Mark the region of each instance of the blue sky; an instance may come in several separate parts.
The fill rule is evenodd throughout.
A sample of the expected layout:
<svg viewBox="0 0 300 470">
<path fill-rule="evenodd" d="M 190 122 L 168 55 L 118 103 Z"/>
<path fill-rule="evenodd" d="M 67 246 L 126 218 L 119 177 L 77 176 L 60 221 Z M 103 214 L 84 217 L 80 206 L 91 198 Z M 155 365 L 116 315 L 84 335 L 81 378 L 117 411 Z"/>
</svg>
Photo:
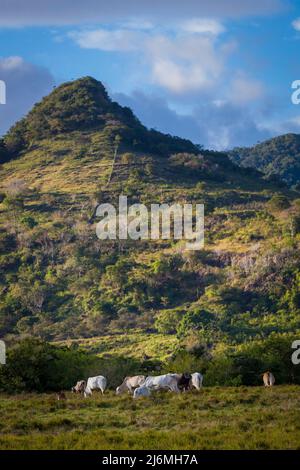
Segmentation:
<svg viewBox="0 0 300 470">
<path fill-rule="evenodd" d="M 278 0 L 184 0 L 154 0 L 150 1 L 130 0 L 97 0 L 54 0 L 50 1 L 26 0 L 0 0 L 0 79 L 7 83 L 7 105 L 0 105 L 0 134 L 4 133 L 15 121 L 27 113 L 34 103 L 64 81 L 88 75 L 93 76 L 104 83 L 113 99 L 130 106 L 144 124 L 162 131 L 188 138 L 209 148 L 224 149 L 241 145 L 250 145 L 267 138 L 286 132 L 300 132 L 300 108 L 291 103 L 291 83 L 300 78 L 300 5 L 298 1 Z"/>
</svg>

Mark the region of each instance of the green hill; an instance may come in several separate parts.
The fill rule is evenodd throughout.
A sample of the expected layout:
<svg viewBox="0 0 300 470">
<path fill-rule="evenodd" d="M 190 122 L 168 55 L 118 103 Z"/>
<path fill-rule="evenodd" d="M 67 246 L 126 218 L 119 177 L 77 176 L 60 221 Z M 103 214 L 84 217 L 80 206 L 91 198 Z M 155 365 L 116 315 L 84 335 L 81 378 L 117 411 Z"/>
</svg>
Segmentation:
<svg viewBox="0 0 300 470">
<path fill-rule="evenodd" d="M 0 193 L 0 336 L 7 339 L 34 334 L 48 340 L 63 341 L 97 337 L 97 343 L 106 335 L 109 350 L 118 355 L 118 349 L 134 356 L 143 348 L 135 348 L 133 336 L 145 339 L 145 349 L 158 359 L 153 350 L 154 339 L 147 350 L 145 333 L 163 343 L 162 356 L 174 354 L 174 348 L 185 348 L 189 351 L 204 351 L 208 354 L 224 343 L 229 347 L 255 339 L 262 340 L 274 332 L 282 335 L 300 331 L 299 273 L 300 207 L 297 193 L 283 189 L 275 182 L 265 180 L 257 170 L 240 168 L 223 153 L 206 151 L 188 141 L 146 129 L 129 110 L 111 101 L 101 83 L 88 77 L 59 86 L 8 132 L 1 145 Z M 129 202 L 156 203 L 191 202 L 204 203 L 206 216 L 205 248 L 200 251 L 186 251 L 182 242 L 173 240 L 143 241 L 98 241 L 95 230 L 95 208 L 101 201 L 116 203 L 120 194 L 127 194 Z M 128 347 L 121 341 L 131 334 Z M 101 355 L 106 349 L 100 346 Z"/>
<path fill-rule="evenodd" d="M 55 139 L 59 136 L 65 136 L 75 131 L 84 133 L 95 132 L 106 132 L 106 136 L 113 135 L 117 130 L 122 140 L 124 145 L 134 146 L 136 150 L 152 150 L 162 154 L 174 147 L 174 151 L 195 151 L 196 147 L 190 142 L 186 140 L 165 135 L 153 130 L 149 131 L 140 123 L 129 108 L 120 106 L 118 103 L 111 101 L 102 83 L 90 77 L 87 77 L 61 85 L 39 103 L 35 105 L 29 114 L 13 126 L 4 138 L 0 148 L 0 162 L 4 162 L 13 158 L 22 151 L 26 151 L 43 139 Z"/>
<path fill-rule="evenodd" d="M 229 154 L 230 158 L 236 163 L 244 167 L 248 167 L 255 168 L 263 172 L 269 178 L 278 177 L 290 186 L 297 185 L 300 181 L 300 135 L 291 133 L 273 138 L 249 148 L 234 148 Z"/>
</svg>

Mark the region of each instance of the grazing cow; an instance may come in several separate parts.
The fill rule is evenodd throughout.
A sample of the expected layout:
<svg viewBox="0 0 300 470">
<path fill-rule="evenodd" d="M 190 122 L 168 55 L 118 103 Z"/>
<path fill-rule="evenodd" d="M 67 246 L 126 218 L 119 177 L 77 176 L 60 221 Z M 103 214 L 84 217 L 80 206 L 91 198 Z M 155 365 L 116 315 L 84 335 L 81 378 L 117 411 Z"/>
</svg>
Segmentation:
<svg viewBox="0 0 300 470">
<path fill-rule="evenodd" d="M 190 374 L 186 373 L 181 374 L 175 373 L 170 373 L 172 374 L 168 374 L 176 378 L 178 387 L 181 390 L 187 391 L 190 387 L 191 378 L 192 378 Z"/>
<path fill-rule="evenodd" d="M 191 374 L 187 373 L 183 373 L 179 379 L 178 382 L 178 386 L 181 391 L 181 389 L 184 391 L 188 390 L 190 387 L 191 382 L 192 378 Z"/>
<path fill-rule="evenodd" d="M 117 387 L 116 392 L 117 395 L 127 391 L 127 392 L 132 393 L 136 387 L 138 387 L 144 382 L 146 377 L 143 375 L 136 375 L 138 376 L 127 377 L 126 376 L 121 385 Z"/>
<path fill-rule="evenodd" d="M 191 374 L 191 386 L 197 389 L 198 390 L 200 390 L 202 386 L 203 380 L 203 375 L 201 373 L 197 372 Z"/>
<path fill-rule="evenodd" d="M 61 391 L 57 393 L 56 397 L 58 401 L 63 400 L 67 399 L 66 398 L 66 396 L 64 392 L 62 391 Z"/>
<path fill-rule="evenodd" d="M 174 392 L 179 393 L 180 393 L 177 382 L 178 382 L 178 377 L 177 379 L 176 374 L 164 374 L 166 375 L 154 376 L 149 376 L 147 377 L 142 385 L 147 388 L 156 390 L 163 389 L 168 389 Z"/>
<path fill-rule="evenodd" d="M 92 391 L 96 390 L 100 390 L 103 394 L 105 390 L 107 383 L 107 379 L 103 376 L 94 376 L 96 377 L 92 377 L 88 378 L 86 387 L 84 391 L 84 397 L 86 397 L 90 395 L 92 395 Z"/>
<path fill-rule="evenodd" d="M 78 381 L 74 387 L 72 387 L 71 391 L 74 393 L 84 393 L 84 391 L 86 387 L 86 382 L 83 380 L 79 381 Z"/>
<path fill-rule="evenodd" d="M 142 386 L 140 386 L 135 389 L 133 394 L 133 398 L 136 398 L 134 399 L 141 397 L 147 397 L 151 395 L 151 391 L 148 387 Z"/>
<path fill-rule="evenodd" d="M 263 382 L 266 387 L 270 387 L 274 385 L 275 383 L 275 379 L 274 374 L 268 371 L 263 374 Z"/>
</svg>

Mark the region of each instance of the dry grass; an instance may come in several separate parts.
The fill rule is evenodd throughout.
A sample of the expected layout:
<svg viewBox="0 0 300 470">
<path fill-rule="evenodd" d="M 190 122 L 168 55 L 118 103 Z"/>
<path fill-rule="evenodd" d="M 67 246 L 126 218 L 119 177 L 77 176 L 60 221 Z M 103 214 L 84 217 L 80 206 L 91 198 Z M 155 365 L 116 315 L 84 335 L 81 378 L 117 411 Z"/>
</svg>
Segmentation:
<svg viewBox="0 0 300 470">
<path fill-rule="evenodd" d="M 277 386 L 272 389 L 265 389 L 261 387 L 226 387 L 205 388 L 200 392 L 185 393 L 179 396 L 169 393 L 155 393 L 149 398 L 135 401 L 129 396 L 115 396 L 113 391 L 109 391 L 103 397 L 97 394 L 88 400 L 69 394 L 66 402 L 57 402 L 54 394 L 7 396 L 1 396 L 0 401 L 1 422 L 0 449 L 300 449 L 300 386 Z"/>
</svg>

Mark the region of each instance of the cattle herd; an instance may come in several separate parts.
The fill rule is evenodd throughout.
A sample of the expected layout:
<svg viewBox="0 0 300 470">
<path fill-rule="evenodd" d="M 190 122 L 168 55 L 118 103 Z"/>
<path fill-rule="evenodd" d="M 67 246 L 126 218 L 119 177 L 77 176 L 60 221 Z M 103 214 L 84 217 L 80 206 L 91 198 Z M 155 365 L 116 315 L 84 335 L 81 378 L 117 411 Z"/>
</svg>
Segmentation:
<svg viewBox="0 0 300 470">
<path fill-rule="evenodd" d="M 134 398 L 142 396 L 149 396 L 153 390 L 159 390 L 166 389 L 178 393 L 182 390 L 187 390 L 193 387 L 200 391 L 203 380 L 202 373 L 196 372 L 192 374 L 185 373 L 183 374 L 175 374 L 170 373 L 157 376 L 150 376 L 138 375 L 129 377 L 125 377 L 121 385 L 116 388 L 116 394 L 119 395 L 125 392 L 132 393 Z M 72 392 L 82 394 L 86 397 L 92 395 L 92 392 L 99 389 L 103 394 L 107 385 L 107 379 L 103 376 L 100 375 L 95 377 L 90 377 L 87 381 L 83 380 L 78 381 L 74 387 L 72 387 Z"/>
<path fill-rule="evenodd" d="M 197 390 L 201 389 L 203 381 L 203 374 L 196 372 L 191 374 L 187 373 L 180 374 L 172 373 L 156 376 L 150 376 L 138 375 L 129 377 L 125 377 L 121 385 L 116 388 L 116 394 L 119 395 L 125 392 L 132 394 L 134 398 L 151 396 L 152 391 L 165 389 L 177 393 L 194 388 Z M 103 394 L 107 386 L 107 380 L 103 375 L 93 377 L 89 377 L 87 381 L 83 380 L 78 381 L 72 389 L 72 393 L 83 394 L 85 398 L 93 394 L 91 392 L 98 390 Z M 263 382 L 266 387 L 270 387 L 274 385 L 275 381 L 274 375 L 269 371 L 262 374 Z M 59 392 L 56 399 L 60 400 L 66 398 L 64 392 Z"/>
</svg>

